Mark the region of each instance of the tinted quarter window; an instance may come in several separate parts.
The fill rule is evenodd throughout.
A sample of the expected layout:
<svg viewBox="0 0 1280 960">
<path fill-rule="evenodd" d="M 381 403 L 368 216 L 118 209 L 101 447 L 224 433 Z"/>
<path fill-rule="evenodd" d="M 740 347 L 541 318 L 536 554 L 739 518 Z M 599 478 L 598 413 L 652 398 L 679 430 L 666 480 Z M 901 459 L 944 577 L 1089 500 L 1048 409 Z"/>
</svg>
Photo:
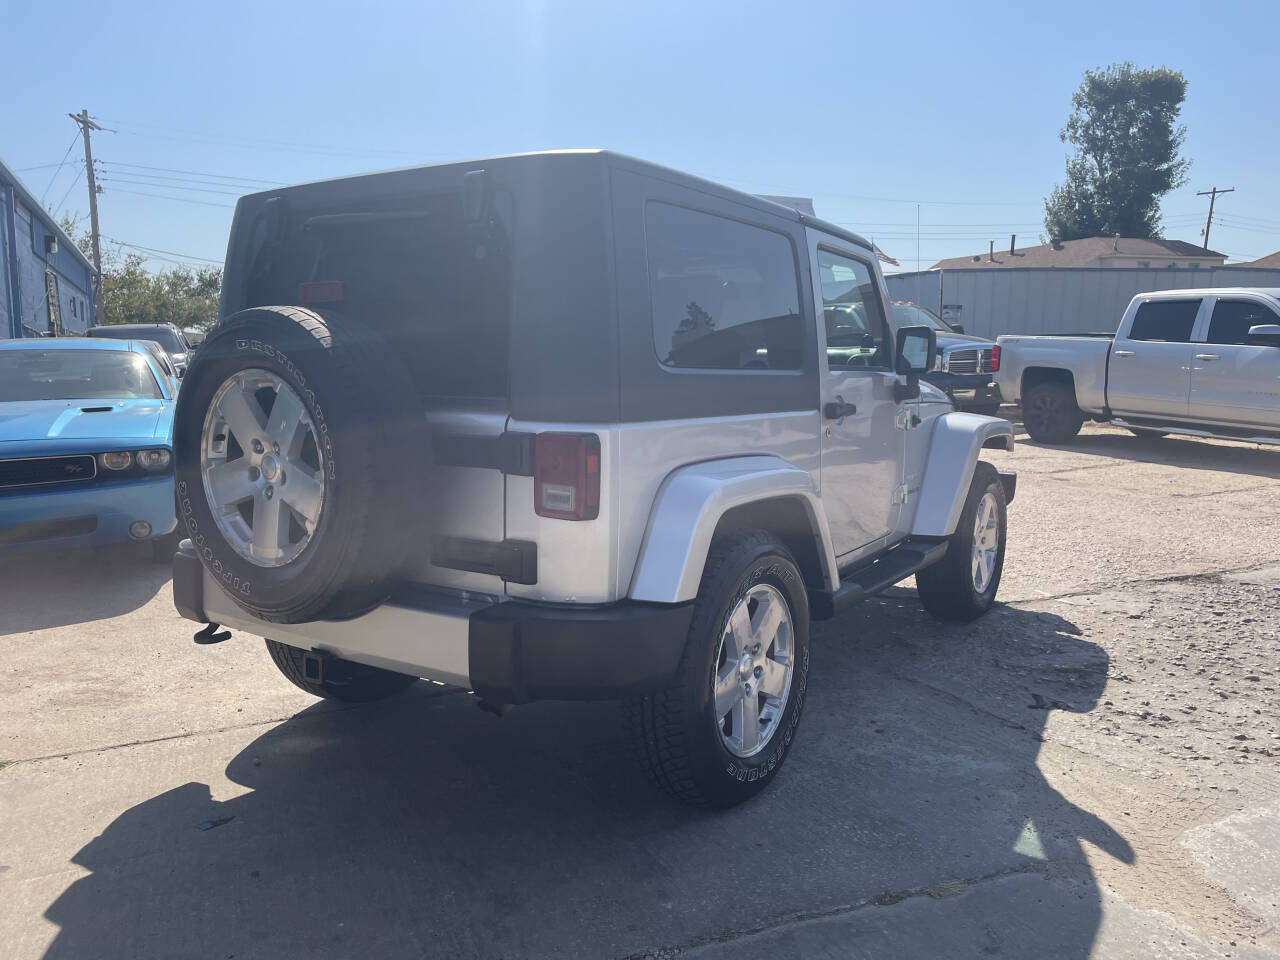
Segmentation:
<svg viewBox="0 0 1280 960">
<path fill-rule="evenodd" d="M 1137 309 L 1128 339 L 1161 342 L 1190 342 L 1192 331 L 1200 305 L 1200 299 L 1181 301 L 1162 300 L 1145 302 Z"/>
<path fill-rule="evenodd" d="M 774 231 L 664 203 L 651 202 L 644 211 L 655 348 L 662 364 L 679 368 L 724 369 L 801 369 L 804 341 L 794 249 L 789 238 Z"/>
<path fill-rule="evenodd" d="M 1221 344 L 1246 344 L 1248 340 L 1248 331 L 1251 326 L 1280 323 L 1280 317 L 1264 305 L 1254 302 L 1219 300 L 1215 305 L 1210 322 L 1207 338 L 1207 342 Z"/>
<path fill-rule="evenodd" d="M 823 310 L 827 341 L 828 366 L 832 368 L 865 368 L 888 369 L 892 366 L 892 354 L 886 321 L 871 269 L 864 262 L 820 248 L 818 252 L 818 263 L 822 286 Z"/>
</svg>

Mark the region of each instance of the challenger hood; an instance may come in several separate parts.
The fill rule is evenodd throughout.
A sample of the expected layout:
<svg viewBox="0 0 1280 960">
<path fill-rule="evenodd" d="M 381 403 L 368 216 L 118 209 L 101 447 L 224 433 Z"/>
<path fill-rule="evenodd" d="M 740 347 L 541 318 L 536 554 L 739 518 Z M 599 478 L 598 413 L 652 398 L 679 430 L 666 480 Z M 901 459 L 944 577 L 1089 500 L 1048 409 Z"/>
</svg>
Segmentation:
<svg viewBox="0 0 1280 960">
<path fill-rule="evenodd" d="M 158 399 L 70 400 L 23 401 L 0 403 L 0 442 L 37 441 L 51 442 L 85 440 L 155 442 L 169 443 L 172 418 L 172 404 Z"/>
</svg>

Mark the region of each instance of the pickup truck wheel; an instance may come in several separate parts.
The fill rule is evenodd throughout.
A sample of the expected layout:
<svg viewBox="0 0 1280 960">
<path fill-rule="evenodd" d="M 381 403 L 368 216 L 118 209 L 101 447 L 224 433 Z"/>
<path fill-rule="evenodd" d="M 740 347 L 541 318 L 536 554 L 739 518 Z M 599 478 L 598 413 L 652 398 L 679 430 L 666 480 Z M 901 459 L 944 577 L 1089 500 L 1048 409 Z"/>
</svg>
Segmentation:
<svg viewBox="0 0 1280 960">
<path fill-rule="evenodd" d="M 985 613 L 994 601 L 1001 578 L 1007 533 L 1007 510 L 1004 489 L 996 469 L 987 463 L 979 461 L 955 532 L 950 538 L 947 552 L 941 561 L 920 571 L 916 576 L 918 594 L 925 609 L 933 616 L 946 620 L 971 621 Z"/>
<path fill-rule="evenodd" d="M 1022 408 L 1023 420 L 1032 439 L 1040 442 L 1053 444 L 1067 442 L 1078 434 L 1085 419 L 1077 404 L 1073 389 L 1068 385 L 1056 382 L 1043 382 L 1035 385 L 1026 390 L 1022 398 Z"/>
<path fill-rule="evenodd" d="M 203 564 L 241 607 L 260 619 L 281 623 L 352 617 L 382 602 L 403 570 L 408 549 L 416 543 L 413 520 L 424 508 L 420 496 L 428 438 L 415 388 L 394 352 L 370 327 L 336 312 L 276 306 L 248 309 L 221 321 L 206 339 L 187 372 L 176 406 L 174 432 L 175 475 L 180 527 L 193 542 Z"/>
<path fill-rule="evenodd" d="M 731 807 L 755 795 L 769 783 L 787 757 L 803 707 L 809 666 L 808 601 L 802 576 L 789 552 L 777 539 L 762 531 L 744 531 L 716 540 L 708 557 L 676 683 L 658 694 L 628 701 L 624 707 L 642 764 L 653 780 L 676 799 L 699 806 Z"/>
<path fill-rule="evenodd" d="M 376 701 L 400 693 L 416 682 L 418 678 L 337 658 L 326 659 L 323 680 L 318 682 L 307 679 L 304 669 L 304 650 L 266 638 L 266 645 L 272 659 L 283 675 L 296 686 L 315 696 L 346 702 L 359 703 Z"/>
</svg>

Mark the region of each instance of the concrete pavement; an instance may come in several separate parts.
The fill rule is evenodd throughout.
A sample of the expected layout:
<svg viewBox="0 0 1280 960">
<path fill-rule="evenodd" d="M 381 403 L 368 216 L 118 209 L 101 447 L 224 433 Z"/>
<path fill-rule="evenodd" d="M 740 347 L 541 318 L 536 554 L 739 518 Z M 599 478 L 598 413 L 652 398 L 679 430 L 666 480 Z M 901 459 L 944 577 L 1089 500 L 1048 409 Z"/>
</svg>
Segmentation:
<svg viewBox="0 0 1280 960">
<path fill-rule="evenodd" d="M 937 957 L 1280 957 L 1276 875 L 1280 846 L 1280 452 L 1218 442 L 1137 439 L 1115 429 L 1090 427 L 1074 446 L 1052 450 L 1022 443 L 1009 460 L 1021 471 L 999 608 L 974 625 L 942 625 L 922 614 L 909 583 L 815 630 L 810 695 L 793 753 L 774 786 L 756 801 L 724 814 L 686 810 L 653 791 L 635 770 L 612 705 L 536 704 L 495 720 L 466 693 L 422 682 L 404 697 L 363 708 L 313 702 L 275 672 L 259 639 L 240 634 L 218 647 L 197 647 L 172 609 L 166 572 L 129 550 L 0 566 L 0 953 L 7 957 Z"/>
</svg>

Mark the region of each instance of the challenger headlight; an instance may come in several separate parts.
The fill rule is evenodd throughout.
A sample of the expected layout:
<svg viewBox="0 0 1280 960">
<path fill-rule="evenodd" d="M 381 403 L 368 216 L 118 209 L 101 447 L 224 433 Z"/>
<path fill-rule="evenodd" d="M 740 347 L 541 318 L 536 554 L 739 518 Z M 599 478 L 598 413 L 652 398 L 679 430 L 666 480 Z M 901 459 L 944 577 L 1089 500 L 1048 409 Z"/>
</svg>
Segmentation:
<svg viewBox="0 0 1280 960">
<path fill-rule="evenodd" d="M 116 471 L 120 471 L 128 469 L 133 464 L 133 454 L 127 451 L 121 452 L 109 452 L 100 455 L 100 461 L 103 467 L 109 470 Z"/>
<path fill-rule="evenodd" d="M 166 449 L 150 449 L 137 452 L 137 462 L 147 471 L 158 471 L 166 469 L 171 461 L 170 451 Z"/>
</svg>

